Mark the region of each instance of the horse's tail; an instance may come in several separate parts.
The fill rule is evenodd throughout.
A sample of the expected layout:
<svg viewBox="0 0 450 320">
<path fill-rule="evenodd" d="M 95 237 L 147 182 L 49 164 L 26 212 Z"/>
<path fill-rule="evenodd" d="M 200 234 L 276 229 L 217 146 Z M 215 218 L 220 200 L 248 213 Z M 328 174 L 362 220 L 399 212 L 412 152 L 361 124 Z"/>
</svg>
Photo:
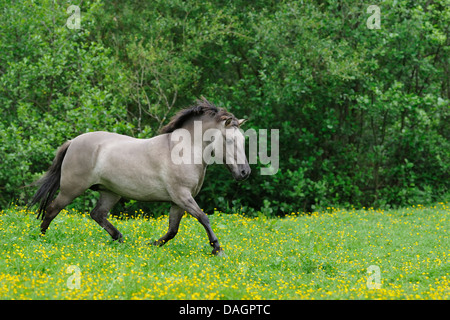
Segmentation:
<svg viewBox="0 0 450 320">
<path fill-rule="evenodd" d="M 60 187 L 61 169 L 62 163 L 67 151 L 71 141 L 69 140 L 62 145 L 58 150 L 52 164 L 44 176 L 32 185 L 40 185 L 29 206 L 32 206 L 40 202 L 38 212 L 37 219 L 44 218 L 46 208 L 53 199 L 56 193 Z"/>
</svg>

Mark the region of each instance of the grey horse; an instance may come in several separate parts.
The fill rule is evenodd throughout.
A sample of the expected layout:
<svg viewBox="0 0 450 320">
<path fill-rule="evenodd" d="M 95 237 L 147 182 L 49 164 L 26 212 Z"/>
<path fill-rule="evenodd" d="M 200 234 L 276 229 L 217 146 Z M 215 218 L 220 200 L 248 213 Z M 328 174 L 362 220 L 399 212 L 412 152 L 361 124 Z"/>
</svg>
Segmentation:
<svg viewBox="0 0 450 320">
<path fill-rule="evenodd" d="M 58 150 L 52 164 L 46 174 L 35 183 L 40 186 L 29 206 L 39 203 L 38 218 L 42 217 L 41 232 L 45 233 L 51 222 L 60 211 L 88 189 L 99 191 L 100 197 L 90 216 L 111 235 L 114 240 L 122 241 L 122 235 L 107 219 L 108 213 L 121 197 L 142 201 L 160 201 L 171 202 L 168 232 L 153 244 L 161 246 L 177 234 L 181 218 L 186 211 L 198 220 L 206 230 L 212 250 L 212 254 L 216 255 L 222 252 L 219 242 L 210 225 L 209 218 L 199 207 L 194 198 L 201 189 L 207 167 L 212 157 L 219 163 L 224 163 L 236 180 L 244 180 L 250 175 L 251 170 L 245 155 L 244 137 L 239 127 L 245 120 L 239 120 L 232 114 L 213 105 L 203 98 L 189 108 L 179 111 L 161 131 L 160 135 L 147 139 L 140 139 L 108 132 L 94 132 L 86 133 L 64 143 Z M 199 134 L 197 124 L 201 124 L 201 135 L 213 131 L 210 139 L 186 139 Z M 211 155 L 208 162 L 208 148 Z M 226 152 L 213 152 L 226 149 Z M 183 136 L 179 133 L 188 133 Z M 59 189 L 58 195 L 54 198 Z"/>
</svg>

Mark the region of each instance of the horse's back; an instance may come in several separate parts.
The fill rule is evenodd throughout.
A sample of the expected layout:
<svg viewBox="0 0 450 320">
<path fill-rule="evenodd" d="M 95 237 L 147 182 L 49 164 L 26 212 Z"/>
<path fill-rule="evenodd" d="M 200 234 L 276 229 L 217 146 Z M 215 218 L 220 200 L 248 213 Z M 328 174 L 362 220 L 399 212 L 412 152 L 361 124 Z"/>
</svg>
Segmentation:
<svg viewBox="0 0 450 320">
<path fill-rule="evenodd" d="M 96 144 L 111 141 L 109 142 L 118 141 L 125 141 L 140 140 L 135 138 L 128 136 L 111 132 L 101 131 L 96 131 L 94 132 L 90 132 L 82 134 L 73 139 L 72 138 L 72 142 L 81 143 L 87 147 L 90 145 L 94 145 Z"/>
<path fill-rule="evenodd" d="M 82 134 L 72 139 L 63 165 L 72 167 L 75 170 L 81 167 L 85 170 L 92 170 L 98 165 L 98 158 L 104 150 L 116 146 L 125 145 L 137 139 L 128 136 L 102 131 L 96 131 Z"/>
</svg>

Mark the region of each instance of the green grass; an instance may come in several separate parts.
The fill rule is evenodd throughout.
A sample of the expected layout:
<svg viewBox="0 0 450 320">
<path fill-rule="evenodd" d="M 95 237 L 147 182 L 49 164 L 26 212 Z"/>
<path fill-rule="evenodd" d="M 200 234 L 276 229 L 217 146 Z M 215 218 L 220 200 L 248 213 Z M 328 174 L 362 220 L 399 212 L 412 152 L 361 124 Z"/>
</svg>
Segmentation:
<svg viewBox="0 0 450 320">
<path fill-rule="evenodd" d="M 62 212 L 53 222 L 45 236 L 39 236 L 39 222 L 32 213 L 14 207 L 0 212 L 0 299 L 449 299 L 450 273 L 449 205 L 441 203 L 433 207 L 418 206 L 397 210 L 340 210 L 332 208 L 325 212 L 308 215 L 291 215 L 284 218 L 248 217 L 236 214 L 217 214 L 210 216 L 211 223 L 226 253 L 226 257 L 212 257 L 205 232 L 196 220 L 188 216 L 183 217 L 178 235 L 164 247 L 158 248 L 148 245 L 149 241 L 157 239 L 166 232 L 168 221 L 167 215 L 156 219 L 111 219 L 112 223 L 125 235 L 125 243 L 117 243 L 86 214 Z M 368 272 L 370 265 L 380 269 L 380 289 L 369 288 L 367 284 L 375 282 Z"/>
</svg>

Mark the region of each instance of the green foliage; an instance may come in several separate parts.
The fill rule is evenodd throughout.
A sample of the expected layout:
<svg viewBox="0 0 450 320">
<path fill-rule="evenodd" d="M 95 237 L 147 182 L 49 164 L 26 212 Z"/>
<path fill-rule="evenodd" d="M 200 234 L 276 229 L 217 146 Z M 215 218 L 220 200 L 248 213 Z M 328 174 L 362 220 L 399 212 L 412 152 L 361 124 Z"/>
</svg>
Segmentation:
<svg viewBox="0 0 450 320">
<path fill-rule="evenodd" d="M 211 213 L 215 208 L 236 210 L 252 214 L 283 215 L 292 211 L 309 211 L 330 206 L 353 207 L 372 206 L 383 207 L 432 202 L 447 195 L 450 178 L 449 108 L 450 94 L 448 27 L 450 23 L 450 11 L 445 1 L 385 1 L 380 3 L 381 29 L 367 29 L 367 5 L 358 1 L 283 2 L 263 1 L 205 1 L 197 3 L 176 0 L 162 1 L 83 1 L 81 8 L 81 30 L 71 30 L 66 27 L 68 1 L 29 1 L 13 2 L 1 0 L 4 10 L 0 12 L 0 157 L 0 206 L 16 198 L 25 199 L 35 190 L 24 187 L 40 176 L 48 167 L 58 146 L 68 139 L 86 131 L 109 130 L 144 138 L 154 136 L 174 113 L 201 95 L 236 114 L 250 119 L 245 128 L 280 129 L 280 170 L 273 176 L 260 176 L 261 164 L 253 165 L 250 180 L 240 183 L 233 181 L 226 169 L 217 166 L 209 168 L 203 190 L 197 197 L 201 207 Z M 96 196 L 90 194 L 80 203 L 76 207 L 89 207 Z M 123 207 L 131 211 L 146 206 L 140 203 L 126 203 Z M 148 208 L 158 212 L 166 208 L 157 205 Z"/>
</svg>

